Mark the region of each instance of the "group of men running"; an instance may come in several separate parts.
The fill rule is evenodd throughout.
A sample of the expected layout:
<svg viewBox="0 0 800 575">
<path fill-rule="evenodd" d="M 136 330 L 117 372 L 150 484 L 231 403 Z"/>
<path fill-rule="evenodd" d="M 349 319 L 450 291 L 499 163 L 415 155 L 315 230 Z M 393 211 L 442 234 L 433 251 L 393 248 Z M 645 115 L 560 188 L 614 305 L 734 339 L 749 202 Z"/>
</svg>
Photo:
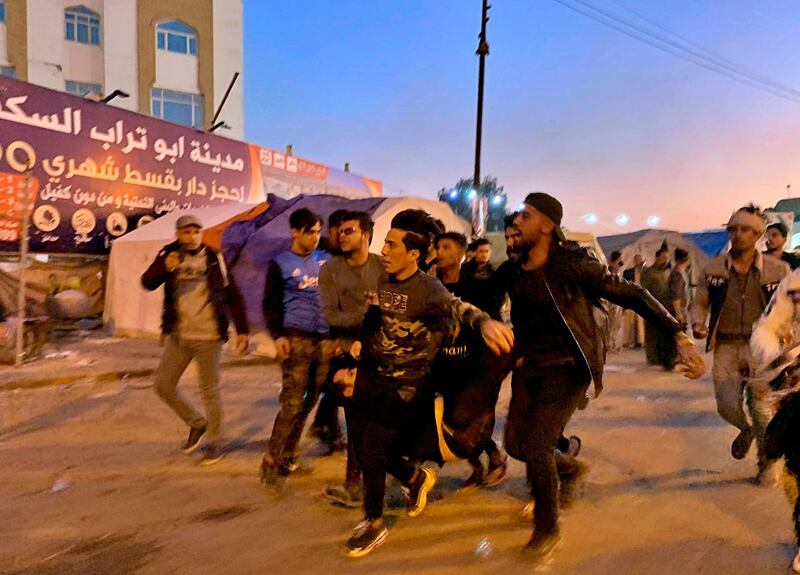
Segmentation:
<svg viewBox="0 0 800 575">
<path fill-rule="evenodd" d="M 467 460 L 473 469 L 463 487 L 492 486 L 506 474 L 507 457 L 492 439 L 497 399 L 503 379 L 512 372 L 512 396 L 504 444 L 510 456 L 525 462 L 534 503 L 533 534 L 525 550 L 537 559 L 547 556 L 559 540 L 558 509 L 567 503 L 585 467 L 576 458 L 579 441 L 564 438 L 564 430 L 575 409 L 585 403 L 592 383 L 596 394 L 601 390 L 606 338 L 597 317 L 604 299 L 635 311 L 676 339 L 688 376 L 700 377 L 704 364 L 678 323 L 648 292 L 609 273 L 606 266 L 578 246 L 566 241 L 561 230 L 562 205 L 545 193 L 532 193 L 525 199 L 524 208 L 507 220 L 506 233 L 508 260 L 495 269 L 482 258 L 462 267 L 468 240 L 461 234 L 447 231 L 424 210 L 405 210 L 394 217 L 379 256 L 370 253 L 374 223 L 367 212 L 339 213 L 328 231 L 335 254 L 318 249 L 323 223 L 320 217 L 304 208 L 291 214 L 292 247 L 269 263 L 264 303 L 267 326 L 275 339 L 283 376 L 279 410 L 261 468 L 261 478 L 269 486 L 281 485 L 296 467 L 299 437 L 320 393 L 325 391 L 327 422 L 317 420 L 314 427 L 330 442 L 337 441 L 336 405 L 344 406 L 347 435 L 347 465 L 343 484 L 327 488 L 326 495 L 339 504 L 364 507 L 364 516 L 345 545 L 346 556 L 363 557 L 384 542 L 388 535 L 383 513 L 387 472 L 403 485 L 408 498 L 408 516 L 421 515 L 437 476 L 434 470 L 421 463 Z M 508 296 L 512 329 L 501 320 L 501 309 Z"/>
</svg>

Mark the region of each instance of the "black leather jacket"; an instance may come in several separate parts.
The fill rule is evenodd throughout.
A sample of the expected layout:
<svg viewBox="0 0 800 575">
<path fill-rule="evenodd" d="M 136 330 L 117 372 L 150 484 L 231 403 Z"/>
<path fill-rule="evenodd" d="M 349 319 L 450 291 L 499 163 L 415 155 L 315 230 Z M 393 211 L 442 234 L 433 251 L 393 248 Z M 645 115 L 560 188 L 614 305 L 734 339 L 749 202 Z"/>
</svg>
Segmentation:
<svg viewBox="0 0 800 575">
<path fill-rule="evenodd" d="M 598 391 L 602 388 L 602 378 L 606 355 L 604 334 L 607 327 L 607 311 L 603 299 L 627 309 L 631 309 L 660 329 L 671 334 L 676 334 L 681 331 L 680 323 L 646 290 L 609 272 L 608 268 L 587 251 L 573 243 L 564 242 L 552 246 L 548 261 L 543 269 L 546 285 L 560 315 L 568 328 L 573 346 L 570 350 L 578 361 L 578 367 L 585 371 L 586 381 L 593 380 Z M 522 260 L 510 265 L 502 264 L 496 275 L 497 287 L 513 294 L 512 286 L 522 272 Z M 526 334 L 517 332 L 514 337 L 518 340 L 524 340 Z"/>
</svg>

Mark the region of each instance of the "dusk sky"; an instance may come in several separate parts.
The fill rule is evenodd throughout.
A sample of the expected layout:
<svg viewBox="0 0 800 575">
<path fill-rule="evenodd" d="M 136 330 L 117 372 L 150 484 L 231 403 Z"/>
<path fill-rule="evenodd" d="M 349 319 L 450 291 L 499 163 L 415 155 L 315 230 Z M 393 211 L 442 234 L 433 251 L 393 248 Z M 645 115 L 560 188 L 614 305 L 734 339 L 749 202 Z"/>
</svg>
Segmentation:
<svg viewBox="0 0 800 575">
<path fill-rule="evenodd" d="M 735 207 L 752 200 L 766 208 L 785 196 L 788 183 L 800 197 L 800 91 L 783 98 L 707 70 L 623 34 L 568 8 L 593 6 L 685 45 L 686 41 L 727 59 L 729 65 L 795 91 L 800 89 L 800 6 L 793 0 L 537 0 L 493 0 L 488 31 L 491 54 L 487 59 L 482 174 L 497 176 L 515 207 L 530 190 L 546 191 L 564 202 L 566 226 L 602 235 L 645 228 L 648 215 L 660 216 L 662 229 L 693 230 L 720 226 Z M 297 155 L 340 168 L 348 160 L 354 172 L 382 180 L 386 195 L 405 194 L 434 198 L 437 190 L 473 173 L 478 58 L 474 55 L 480 24 L 481 0 L 296 0 L 284 2 L 245 1 L 245 105 L 247 141 L 280 149 L 291 142 Z M 588 226 L 581 216 L 596 213 L 599 222 Z M 631 216 L 626 226 L 614 224 L 617 214 Z"/>
</svg>

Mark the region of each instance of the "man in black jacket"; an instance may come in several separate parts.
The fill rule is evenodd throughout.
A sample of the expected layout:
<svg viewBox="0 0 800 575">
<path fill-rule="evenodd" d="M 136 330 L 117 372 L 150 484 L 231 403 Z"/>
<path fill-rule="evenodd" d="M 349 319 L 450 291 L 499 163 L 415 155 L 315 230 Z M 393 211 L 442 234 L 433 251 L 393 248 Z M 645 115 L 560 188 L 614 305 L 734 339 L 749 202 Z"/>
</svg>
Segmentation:
<svg viewBox="0 0 800 575">
<path fill-rule="evenodd" d="M 190 453 L 197 449 L 202 439 L 206 436 L 208 444 L 200 464 L 211 465 L 223 457 L 219 442 L 222 413 L 218 388 L 219 361 L 223 342 L 227 340 L 230 313 L 236 327 L 237 334 L 236 349 L 243 353 L 248 344 L 248 327 L 240 294 L 228 273 L 222 256 L 202 243 L 202 223 L 193 215 L 185 215 L 178 218 L 176 225 L 176 241 L 164 247 L 141 278 L 142 286 L 152 291 L 164 284 L 164 299 L 162 319 L 162 333 L 165 340 L 165 349 L 157 373 L 155 387 L 158 394 L 190 427 L 187 440 L 183 447 L 184 452 Z M 204 419 L 178 392 L 177 385 L 181 376 L 192 359 L 197 362 L 202 396 L 207 411 Z"/>
<path fill-rule="evenodd" d="M 694 342 L 682 332 L 680 324 L 644 289 L 609 273 L 607 267 L 583 250 L 566 242 L 560 227 L 563 209 L 559 201 L 545 193 L 533 193 L 526 196 L 524 208 L 514 221 L 521 234 L 522 255 L 505 278 L 512 302 L 511 313 L 515 336 L 515 361 L 505 446 L 511 456 L 526 462 L 535 506 L 533 535 L 526 549 L 538 560 L 550 554 L 559 539 L 555 448 L 564 428 L 592 382 L 600 390 L 605 359 L 604 333 L 598 326 L 596 315 L 601 308 L 601 298 L 626 308 L 631 308 L 664 331 L 674 334 L 689 377 L 699 377 L 704 371 L 703 359 L 694 351 Z"/>
</svg>

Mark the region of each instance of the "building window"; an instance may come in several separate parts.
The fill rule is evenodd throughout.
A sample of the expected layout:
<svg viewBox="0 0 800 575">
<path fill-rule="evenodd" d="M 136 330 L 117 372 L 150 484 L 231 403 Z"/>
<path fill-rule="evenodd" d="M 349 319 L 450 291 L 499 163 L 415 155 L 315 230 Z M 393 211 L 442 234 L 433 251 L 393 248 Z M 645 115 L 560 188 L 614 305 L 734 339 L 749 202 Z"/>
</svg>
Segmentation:
<svg viewBox="0 0 800 575">
<path fill-rule="evenodd" d="M 203 106 L 204 100 L 202 95 L 153 88 L 151 102 L 152 116 L 187 126 L 203 129 L 204 125 L 204 119 Z"/>
<path fill-rule="evenodd" d="M 11 78 L 15 77 L 15 70 L 13 67 L 7 66 L 0 66 L 0 76 L 13 77 Z"/>
<path fill-rule="evenodd" d="M 5 22 L 5 2 L 4 0 L 0 0 L 0 22 Z"/>
<path fill-rule="evenodd" d="M 197 54 L 197 34 L 192 28 L 178 21 L 160 22 L 156 27 L 156 41 L 158 49 L 176 53 L 195 55 Z"/>
<path fill-rule="evenodd" d="M 68 8 L 65 11 L 65 36 L 66 40 L 92 45 L 100 46 L 100 15 L 82 6 Z"/>
<path fill-rule="evenodd" d="M 102 95 L 102 85 L 95 83 L 86 83 L 68 80 L 65 82 L 65 92 L 82 97 L 89 94 Z"/>
</svg>

